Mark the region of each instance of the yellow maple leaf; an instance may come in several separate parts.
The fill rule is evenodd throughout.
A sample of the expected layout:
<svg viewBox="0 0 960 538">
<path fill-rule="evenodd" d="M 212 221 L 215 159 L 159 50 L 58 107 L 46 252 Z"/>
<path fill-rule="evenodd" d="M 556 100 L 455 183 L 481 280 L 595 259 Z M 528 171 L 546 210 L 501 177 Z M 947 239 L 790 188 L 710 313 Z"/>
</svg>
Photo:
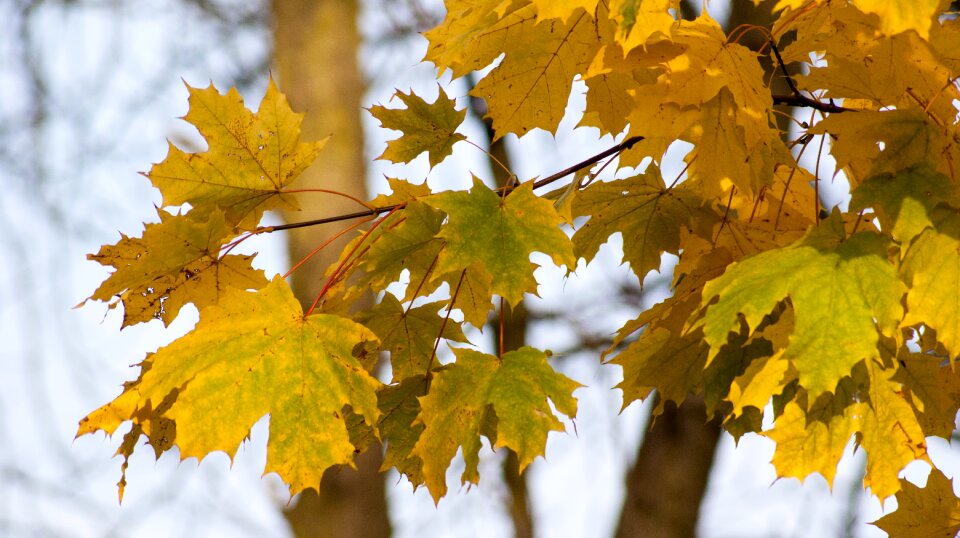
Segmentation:
<svg viewBox="0 0 960 538">
<path fill-rule="evenodd" d="M 671 35 L 671 31 L 677 23 L 677 18 L 669 12 L 680 13 L 680 2 L 676 0 L 612 0 L 609 7 L 611 16 L 617 24 L 616 38 L 626 52 L 630 52 L 634 48 L 645 45 L 651 37 L 661 36 L 665 38 Z"/>
<path fill-rule="evenodd" d="M 598 0 L 532 0 L 538 11 L 538 20 L 558 18 L 565 22 L 576 12 L 578 8 L 582 8 L 588 13 L 592 13 L 597 9 Z"/>
<path fill-rule="evenodd" d="M 584 71 L 600 47 L 596 20 L 581 9 L 565 23 L 557 18 L 538 22 L 536 8 L 532 5 L 506 15 L 499 23 L 476 37 L 479 47 L 496 51 L 491 60 L 499 55 L 505 41 L 511 44 L 502 62 L 476 85 L 470 94 L 487 100 L 488 116 L 492 120 L 496 139 L 512 132 L 520 136 L 537 127 L 553 132 L 563 117 L 575 76 Z"/>
<path fill-rule="evenodd" d="M 854 0 L 855 5 L 865 12 L 877 14 L 880 18 L 881 24 L 880 26 L 884 33 L 891 35 L 910 30 L 916 31 L 925 40 L 929 35 L 930 29 L 937 16 L 949 2 L 942 0 Z"/>
<path fill-rule="evenodd" d="M 210 148 L 204 153 L 186 153 L 170 143 L 166 160 L 153 166 L 147 176 L 162 193 L 164 206 L 177 206 L 187 203 L 194 207 L 218 207 L 226 213 L 228 222 L 248 229 L 257 225 L 264 211 L 279 207 L 298 208 L 292 196 L 284 194 L 283 189 L 314 161 L 326 141 L 301 143 L 299 139 L 302 114 L 294 114 L 272 80 L 256 114 L 249 111 L 234 87 L 222 96 L 212 84 L 206 89 L 188 87 L 190 107 L 184 119 L 194 125 L 206 140 Z"/>
<path fill-rule="evenodd" d="M 934 467 L 929 476 L 925 487 L 920 488 L 904 479 L 900 480 L 901 490 L 897 495 L 897 510 L 872 523 L 892 536 L 941 538 L 954 538 L 960 529 L 960 501 L 954 493 L 952 481 L 939 470 Z"/>
<path fill-rule="evenodd" d="M 354 352 L 376 338 L 368 329 L 348 319 L 325 314 L 306 316 L 285 281 L 278 276 L 260 292 L 231 291 L 220 303 L 205 310 L 195 330 L 148 357 L 137 380 L 127 384 L 123 393 L 114 401 L 90 414 L 82 423 L 77 435 L 99 430 L 111 433 L 121 421 L 132 420 L 138 428 L 144 425 L 143 410 L 154 410 L 147 418 L 154 420 L 159 416 L 175 424 L 173 430 L 164 432 L 168 442 L 179 447 L 181 458 L 202 458 L 214 450 L 233 454 L 249 433 L 251 426 L 264 416 L 270 414 L 270 431 L 265 472 L 277 472 L 294 494 L 308 487 L 317 488 L 324 469 L 334 465 L 353 465 L 354 449 L 341 411 L 348 405 L 369 424 L 377 424 L 378 414 L 376 390 L 381 384 L 364 369 Z M 156 443 L 153 430 L 146 427 L 142 430 Z"/>
<path fill-rule="evenodd" d="M 186 303 L 193 303 L 199 310 L 216 303 L 228 289 L 259 289 L 268 283 L 262 271 L 252 268 L 251 263 L 254 256 L 236 255 L 219 256 L 221 243 L 232 234 L 232 229 L 225 223 L 223 212 L 213 210 L 204 221 L 197 218 L 203 214 L 198 211 L 172 216 L 161 209 L 157 211 L 161 222 L 146 225 L 142 238 L 122 237 L 116 245 L 104 245 L 97 254 L 90 254 L 87 258 L 116 269 L 89 298 L 106 302 L 118 298 L 124 305 L 123 327 L 159 318 L 168 326 Z"/>
</svg>

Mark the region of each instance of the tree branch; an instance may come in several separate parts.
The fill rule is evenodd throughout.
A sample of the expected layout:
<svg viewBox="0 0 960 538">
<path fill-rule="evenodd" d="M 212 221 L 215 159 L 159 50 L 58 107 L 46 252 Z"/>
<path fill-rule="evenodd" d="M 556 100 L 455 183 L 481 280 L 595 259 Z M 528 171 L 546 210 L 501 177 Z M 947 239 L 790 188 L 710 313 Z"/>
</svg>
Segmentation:
<svg viewBox="0 0 960 538">
<path fill-rule="evenodd" d="M 312 226 L 370 216 L 376 216 L 404 207 L 405 203 L 372 208 L 367 210 L 312 220 L 257 228 L 252 233 L 257 234 Z M 542 187 L 594 164 L 608 157 L 628 149 L 629 149 L 645 138 L 641 136 L 634 136 L 604 151 L 565 169 L 533 183 L 533 189 Z M 505 187 L 496 189 L 498 193 L 511 190 L 515 187 Z"/>
</svg>

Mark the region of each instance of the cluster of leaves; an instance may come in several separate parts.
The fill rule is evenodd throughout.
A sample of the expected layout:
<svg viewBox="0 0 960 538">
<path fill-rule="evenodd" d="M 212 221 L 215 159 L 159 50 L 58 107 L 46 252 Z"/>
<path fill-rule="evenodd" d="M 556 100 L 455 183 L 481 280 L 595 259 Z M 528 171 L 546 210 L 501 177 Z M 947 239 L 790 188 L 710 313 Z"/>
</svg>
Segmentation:
<svg viewBox="0 0 960 538">
<path fill-rule="evenodd" d="M 586 88 L 586 107 L 579 125 L 625 139 L 616 149 L 617 179 L 601 182 L 579 173 L 570 185 L 550 193 L 536 192 L 569 173 L 492 190 L 477 179 L 468 192 L 432 192 L 426 185 L 391 179 L 392 193 L 375 198 L 354 228 L 368 224 L 345 249 L 311 307 L 304 312 L 281 277 L 269 281 L 230 249 L 243 237 L 284 227 L 257 227 L 264 210 L 297 204 L 291 181 L 312 162 L 323 144 L 299 142 L 299 120 L 272 84 L 257 113 L 246 111 L 237 93 L 191 88 L 189 120 L 208 139 L 209 151 L 187 155 L 175 147 L 147 176 L 164 195 L 160 221 L 90 257 L 116 269 L 91 298 L 124 304 L 124 326 L 157 318 L 168 324 L 188 301 L 201 311 L 195 330 L 149 356 L 119 397 L 82 420 L 80 434 L 134 423 L 119 449 L 126 459 L 144 434 L 158 454 L 176 445 L 184 458 L 221 450 L 233 454 L 255 421 L 270 414 L 267 472 L 277 471 L 294 493 L 317 484 L 326 467 L 351 463 L 374 437 L 386 442 L 386 467 L 392 466 L 439 499 L 447 490 L 443 474 L 459 449 L 467 462 L 462 481 L 476 482 L 480 437 L 517 451 L 522 468 L 544 452 L 548 432 L 564 430 L 558 415 L 576 416 L 575 383 L 548 365 L 549 352 L 526 347 L 487 355 L 467 345 L 461 324 L 483 327 L 496 303 L 515 305 L 538 289 L 529 255 L 539 251 L 572 271 L 581 257 L 589 263 L 612 234 L 624 237 L 623 259 L 641 281 L 668 253 L 678 256 L 671 297 L 624 325 L 608 353 L 623 370 L 624 406 L 657 392 L 661 403 L 699 393 L 735 438 L 754 431 L 777 442 L 774 464 L 780 476 L 803 478 L 816 472 L 830 481 L 850 439 L 868 454 L 865 484 L 880 500 L 902 492 L 901 509 L 883 527 L 920 532 L 959 528 L 956 499 L 939 477 L 922 491 L 897 478 L 912 460 L 928 461 L 926 437 L 951 437 L 960 400 L 960 379 L 951 362 L 960 349 L 960 133 L 957 129 L 960 29 L 943 0 L 778 0 L 773 27 L 737 29 L 729 35 L 705 12 L 694 20 L 680 20 L 677 0 L 447 0 L 447 19 L 428 33 L 427 60 L 459 77 L 498 63 L 472 91 L 485 100 L 496 136 L 557 129 L 577 78 Z M 433 166 L 451 154 L 465 113 L 442 90 L 434 103 L 398 91 L 404 108 L 371 107 L 385 128 L 402 131 L 380 158 L 406 163 L 426 151 Z M 815 140 L 834 158 L 851 186 L 850 210 L 825 215 L 819 204 L 820 177 L 797 162 Z M 678 140 L 692 145 L 682 177 L 664 179 L 658 168 L 666 150 Z M 790 93 L 774 96 L 760 61 L 766 55 L 789 81 Z M 744 32 L 763 32 L 770 44 L 758 53 L 737 43 Z M 788 134 L 776 127 L 782 104 L 802 107 Z M 388 354 L 393 378 L 383 385 L 372 374 L 379 355 Z M 436 353 L 443 342 L 452 343 L 455 359 L 442 365 Z M 363 307 L 371 289 L 381 300 Z"/>
</svg>

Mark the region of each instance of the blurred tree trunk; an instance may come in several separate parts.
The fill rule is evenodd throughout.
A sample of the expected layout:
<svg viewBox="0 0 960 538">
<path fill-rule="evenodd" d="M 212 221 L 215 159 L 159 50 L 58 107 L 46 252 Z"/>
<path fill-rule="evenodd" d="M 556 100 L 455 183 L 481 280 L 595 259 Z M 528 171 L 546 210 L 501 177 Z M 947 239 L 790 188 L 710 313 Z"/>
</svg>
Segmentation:
<svg viewBox="0 0 960 538">
<path fill-rule="evenodd" d="M 530 511 L 529 496 L 525 477 L 520 474 L 518 455 L 512 450 L 505 448 L 506 454 L 503 464 L 503 478 L 510 494 L 506 508 L 512 520 L 515 538 L 532 538 L 534 534 L 534 525 Z M 491 121 L 486 117 L 486 104 L 481 98 L 469 97 L 469 112 L 485 125 L 486 145 L 489 149 L 489 164 L 497 187 L 504 187 L 511 179 L 507 169 L 512 170 L 511 160 L 503 138 L 493 142 L 494 132 Z M 525 345 L 529 318 L 523 302 L 515 308 L 505 310 L 502 339 L 504 351 L 516 350 Z M 499 347 L 501 329 L 499 323 L 495 323 L 493 332 L 494 350 Z M 475 75 L 471 74 L 466 78 L 471 90 L 476 84 Z"/>
<path fill-rule="evenodd" d="M 357 2 L 353 0 L 273 0 L 276 74 L 294 110 L 305 114 L 302 129 L 304 139 L 314 140 L 333 134 L 315 165 L 306 171 L 298 182 L 298 188 L 322 188 L 343 192 L 365 200 L 364 141 L 360 117 L 364 86 L 358 64 Z M 297 538 L 326 536 L 340 538 L 389 536 L 391 531 L 385 496 L 385 477 L 379 473 L 382 457 L 380 446 L 375 444 L 358 458 L 356 471 L 345 467 L 330 469 L 325 473 L 318 493 L 307 489 L 283 512 Z M 300 301 L 309 305 L 322 286 L 324 269 L 335 260 L 345 241 L 330 245 L 292 275 L 292 286 Z M 362 209 L 347 198 L 320 193 L 301 195 L 302 213 L 285 215 L 288 220 L 336 215 Z M 289 231 L 290 262 L 297 263 L 323 241 L 345 226 L 337 224 Z"/>
<path fill-rule="evenodd" d="M 636 461 L 626 477 L 626 497 L 616 533 L 617 537 L 686 537 L 695 535 L 700 505 L 705 493 L 716 448 L 721 432 L 720 423 L 716 419 L 708 420 L 702 398 L 688 398 L 680 408 L 669 402 L 664 413 L 656 419 L 639 447 Z M 751 0 L 731 0 L 731 10 L 726 26 L 727 32 L 741 25 L 769 26 L 773 20 L 769 2 L 757 9 Z M 759 31 L 747 31 L 738 38 L 738 43 L 758 51 L 767 43 L 765 34 Z M 789 92 L 782 77 L 773 77 L 772 90 L 774 94 L 785 94 Z M 760 59 L 768 80 L 776 67 L 763 55 Z M 688 19 L 697 16 L 689 2 L 683 1 L 683 16 Z M 777 119 L 780 128 L 786 135 L 789 121 L 782 114 Z"/>
</svg>

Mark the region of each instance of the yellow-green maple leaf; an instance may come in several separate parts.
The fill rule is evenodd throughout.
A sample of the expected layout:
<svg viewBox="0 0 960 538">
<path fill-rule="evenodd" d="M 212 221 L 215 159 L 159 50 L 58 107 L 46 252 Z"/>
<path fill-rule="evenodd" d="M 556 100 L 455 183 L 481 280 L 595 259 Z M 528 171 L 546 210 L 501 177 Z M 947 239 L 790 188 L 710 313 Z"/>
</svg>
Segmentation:
<svg viewBox="0 0 960 538">
<path fill-rule="evenodd" d="M 552 203 L 533 194 L 531 182 L 523 183 L 505 196 L 499 195 L 475 178 L 473 188 L 469 191 L 444 192 L 425 198 L 423 202 L 446 212 L 449 218 L 438 235 L 448 242 L 440 253 L 436 268 L 437 274 L 458 273 L 477 262 L 492 278 L 492 291 L 516 306 L 525 292 L 536 292 L 537 283 L 533 276 L 534 265 L 529 259 L 531 252 L 538 251 L 551 257 L 556 264 L 574 268 L 576 263 L 570 240 L 558 227 L 562 222 Z"/>
<path fill-rule="evenodd" d="M 840 379 L 849 374 L 853 366 L 864 358 L 879 357 L 877 348 L 879 334 L 892 334 L 903 315 L 901 299 L 906 288 L 886 258 L 888 241 L 878 234 L 862 232 L 845 239 L 842 231 L 825 224 L 801 240 L 787 247 L 764 252 L 730 266 L 722 276 L 705 285 L 702 304 L 707 308 L 703 323 L 705 338 L 714 354 L 726 343 L 730 332 L 739 330 L 741 315 L 751 330 L 755 330 L 765 315 L 772 311 L 777 304 L 789 298 L 793 306 L 796 323 L 784 356 L 797 369 L 800 383 L 815 400 L 822 392 L 833 391 Z M 711 304 L 716 295 L 720 301 Z"/>
<path fill-rule="evenodd" d="M 353 354 L 356 347 L 377 339 L 368 329 L 348 319 L 324 314 L 306 316 L 284 280 L 277 276 L 268 286 L 257 292 L 232 291 L 217 304 L 206 309 L 195 329 L 149 357 L 149 366 L 142 369 L 140 378 L 113 402 L 94 412 L 81 426 L 80 433 L 115 427 L 118 419 L 137 420 L 136 410 L 152 407 L 174 395 L 162 416 L 175 422 L 175 440 L 182 458 L 203 457 L 216 450 L 234 454 L 255 422 L 270 414 L 270 431 L 265 472 L 277 472 L 294 494 L 308 487 L 317 488 L 324 470 L 333 465 L 353 465 L 354 451 L 341 410 L 348 405 L 369 424 L 375 424 L 379 416 L 376 391 L 381 384 L 367 372 Z"/>
<path fill-rule="evenodd" d="M 282 190 L 315 160 L 325 142 L 300 143 L 300 126 L 302 115 L 293 113 L 286 100 L 271 80 L 256 115 L 245 108 L 243 100 L 233 87 L 223 96 L 211 85 L 204 89 L 188 87 L 190 107 L 184 119 L 194 125 L 206 139 L 209 149 L 202 153 L 186 153 L 171 144 L 166 159 L 153 167 L 147 175 L 162 194 L 164 206 L 178 206 L 187 202 L 194 207 L 220 207 L 227 215 L 227 221 L 245 228 L 255 227 L 264 211 L 278 207 L 297 208 L 295 199 Z"/>
<path fill-rule="evenodd" d="M 419 398 L 426 395 L 428 384 L 425 377 L 410 377 L 403 380 L 399 384 L 384 386 L 378 393 L 378 403 L 381 414 L 378 424 L 378 428 L 382 437 L 387 440 L 381 471 L 394 467 L 409 479 L 415 488 L 423 484 L 422 459 L 411 454 L 424 429 L 424 425 L 415 421 L 421 410 Z"/>
<path fill-rule="evenodd" d="M 941 206 L 931 215 L 934 227 L 928 228 L 915 239 L 906 253 L 901 270 L 904 280 L 910 285 L 906 301 L 907 311 L 902 324 L 908 326 L 923 323 L 936 330 L 938 340 L 954 358 L 960 354 L 960 217 L 956 210 Z"/>
<path fill-rule="evenodd" d="M 574 253 L 578 258 L 583 257 L 589 262 L 612 234 L 620 232 L 623 237 L 623 257 L 641 280 L 649 271 L 659 269 L 662 253 L 667 252 L 677 254 L 680 243 L 681 227 L 691 228 L 698 209 L 702 202 L 697 195 L 682 184 L 673 188 L 667 188 L 656 167 L 650 167 L 647 172 L 628 179 L 621 179 L 608 182 L 595 182 L 577 194 L 572 203 L 575 216 L 590 216 L 590 220 L 581 226 L 573 236 Z"/>
<path fill-rule="evenodd" d="M 646 399 L 653 390 L 657 390 L 660 396 L 658 411 L 662 409 L 664 403 L 668 400 L 680 403 L 701 383 L 708 350 L 702 341 L 702 335 L 697 331 L 688 335 L 678 336 L 663 328 L 643 331 L 638 340 L 632 343 L 610 362 L 623 367 L 623 381 L 616 386 L 623 391 L 623 407 L 625 408 L 634 401 Z"/>
<path fill-rule="evenodd" d="M 440 231 L 444 217 L 443 213 L 420 201 L 408 202 L 404 209 L 393 214 L 378 229 L 378 234 L 361 261 L 365 273 L 364 282 L 378 290 L 399 279 L 404 270 L 408 271 L 409 281 L 404 300 L 411 300 L 416 292 L 425 295 L 430 293 L 436 289 L 436 285 L 428 285 L 436 275 L 432 273 L 439 255 L 444 245 L 443 239 L 435 237 Z"/>
<path fill-rule="evenodd" d="M 933 225 L 932 219 L 936 206 L 942 203 L 948 203 L 956 206 L 960 205 L 957 190 L 946 176 L 934 171 L 925 164 L 913 168 L 902 170 L 894 174 L 884 174 L 873 176 L 860 184 L 852 193 L 850 211 L 855 212 L 870 208 L 875 212 L 883 230 L 905 247 L 926 228 Z"/>
<path fill-rule="evenodd" d="M 388 291 L 379 303 L 370 310 L 363 312 L 355 319 L 374 332 L 380 340 L 382 349 L 390 352 L 393 381 L 399 381 L 411 376 L 426 375 L 428 365 L 435 360 L 433 351 L 437 339 L 444 339 L 457 342 L 467 342 L 459 323 L 447 322 L 438 313 L 444 305 L 443 301 L 428 303 L 406 310 L 397 299 Z"/>
<path fill-rule="evenodd" d="M 852 114 L 833 114 L 809 130 L 811 134 L 831 133 L 832 151 L 838 167 L 848 169 L 854 173 L 852 181 L 857 182 L 879 174 L 894 174 L 902 170 L 930 163 L 936 163 L 943 153 L 946 142 L 921 109 L 909 108 L 904 110 L 862 111 Z M 883 142 L 883 151 L 878 145 Z"/>
<path fill-rule="evenodd" d="M 466 140 L 465 136 L 455 132 L 466 116 L 466 109 L 455 110 L 455 100 L 449 98 L 441 87 L 438 96 L 434 103 L 428 103 L 412 92 L 408 94 L 398 91 L 394 94 L 407 106 L 403 109 L 390 109 L 377 105 L 368 109 L 373 116 L 379 120 L 384 128 L 401 131 L 401 138 L 387 142 L 387 147 L 378 158 L 398 163 L 408 163 L 424 152 L 428 152 L 429 163 L 433 168 L 453 152 L 453 146 L 457 141 Z"/>
<path fill-rule="evenodd" d="M 458 361 L 437 372 L 428 394 L 420 399 L 422 410 L 417 422 L 426 426 L 412 453 L 423 461 L 423 475 L 427 486 L 436 503 L 446 492 L 446 469 L 460 447 L 467 466 L 461 480 L 476 483 L 479 479 L 477 471 L 481 434 L 487 436 L 495 448 L 508 447 L 517 452 L 521 471 L 538 456 L 544 454 L 547 436 L 550 431 L 564 431 L 564 427 L 551 407 L 570 418 L 576 416 L 577 404 L 571 393 L 581 385 L 554 371 L 547 361 L 548 356 L 540 350 L 526 347 L 506 353 L 501 358 L 464 348 L 454 348 Z"/>
<path fill-rule="evenodd" d="M 103 246 L 97 254 L 90 254 L 87 258 L 116 269 L 89 298 L 107 302 L 117 297 L 124 305 L 123 327 L 159 318 L 168 326 L 186 303 L 194 303 L 199 310 L 216 303 L 228 289 L 259 289 L 268 283 L 262 271 L 251 267 L 253 256 L 235 255 L 220 256 L 220 245 L 234 232 L 225 222 L 223 213 L 216 209 L 205 216 L 206 220 L 198 220 L 199 211 L 174 216 L 157 209 L 160 223 L 147 224 L 141 238 L 122 237 L 118 244 Z"/>
<path fill-rule="evenodd" d="M 900 480 L 901 490 L 897 495 L 897 510 L 872 523 L 892 536 L 942 538 L 954 538 L 960 530 L 960 500 L 955 496 L 952 481 L 939 470 L 934 467 L 928 477 L 926 486 L 921 488 L 904 479 Z"/>
</svg>

